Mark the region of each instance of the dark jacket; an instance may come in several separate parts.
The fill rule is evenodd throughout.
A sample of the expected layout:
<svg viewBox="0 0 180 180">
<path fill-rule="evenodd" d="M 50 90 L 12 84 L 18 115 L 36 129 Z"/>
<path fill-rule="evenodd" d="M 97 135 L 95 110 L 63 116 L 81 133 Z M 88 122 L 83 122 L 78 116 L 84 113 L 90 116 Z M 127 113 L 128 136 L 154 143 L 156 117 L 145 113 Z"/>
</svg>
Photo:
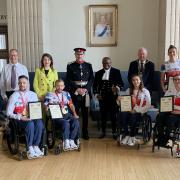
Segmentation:
<svg viewBox="0 0 180 180">
<path fill-rule="evenodd" d="M 122 80 L 120 70 L 119 70 L 115 68 L 111 67 L 109 77 L 109 81 L 111 85 L 118 86 L 121 88 L 125 85 L 124 84 Z M 93 85 L 93 93 L 96 94 L 100 94 L 101 91 L 103 87 L 103 82 L 102 78 L 105 71 L 106 70 L 102 69 L 100 70 L 95 73 L 95 77 Z"/>
<path fill-rule="evenodd" d="M 154 63 L 150 62 L 152 61 L 147 60 L 146 61 L 143 74 L 142 75 L 142 79 L 145 87 L 150 91 L 152 90 L 153 81 L 154 71 Z M 130 64 L 128 72 L 128 79 L 129 83 L 130 83 L 132 75 L 136 74 L 139 75 L 139 63 L 138 61 L 140 60 L 134 60 L 136 61 L 132 61 Z"/>
</svg>

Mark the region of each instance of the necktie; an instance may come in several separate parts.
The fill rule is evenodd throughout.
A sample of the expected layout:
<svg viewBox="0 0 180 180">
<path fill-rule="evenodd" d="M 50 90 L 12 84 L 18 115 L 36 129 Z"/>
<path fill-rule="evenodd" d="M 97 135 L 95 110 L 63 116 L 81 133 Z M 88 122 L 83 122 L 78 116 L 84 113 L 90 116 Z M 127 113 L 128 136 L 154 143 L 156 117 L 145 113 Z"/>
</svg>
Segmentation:
<svg viewBox="0 0 180 180">
<path fill-rule="evenodd" d="M 16 66 L 14 65 L 12 66 L 11 75 L 11 88 L 14 89 L 16 88 Z"/>
<path fill-rule="evenodd" d="M 142 62 L 141 62 L 140 67 L 140 71 L 142 74 L 144 70 L 144 66 Z"/>
</svg>

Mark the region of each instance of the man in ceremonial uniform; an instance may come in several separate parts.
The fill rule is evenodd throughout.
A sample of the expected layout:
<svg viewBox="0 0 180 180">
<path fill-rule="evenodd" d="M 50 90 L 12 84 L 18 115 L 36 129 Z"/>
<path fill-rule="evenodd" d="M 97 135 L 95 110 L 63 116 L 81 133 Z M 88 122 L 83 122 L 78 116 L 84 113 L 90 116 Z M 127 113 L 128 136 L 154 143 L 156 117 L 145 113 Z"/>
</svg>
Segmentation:
<svg viewBox="0 0 180 180">
<path fill-rule="evenodd" d="M 138 50 L 138 59 L 131 62 L 129 67 L 128 74 L 128 81 L 131 82 L 131 79 L 132 75 L 140 75 L 143 81 L 144 86 L 151 92 L 152 91 L 152 87 L 154 72 L 154 63 L 153 63 L 147 59 L 147 57 L 148 53 L 146 48 L 142 47 Z"/>
<path fill-rule="evenodd" d="M 116 103 L 117 93 L 117 86 L 121 89 L 123 86 L 123 82 L 121 76 L 120 70 L 119 70 L 115 68 L 111 67 L 111 59 L 108 57 L 104 57 L 102 60 L 103 69 L 99 70 L 95 75 L 95 78 L 93 86 L 93 91 L 95 95 L 99 100 L 101 116 L 102 128 L 102 133 L 100 137 L 100 138 L 104 138 L 106 134 L 106 123 L 108 115 L 109 112 L 110 114 L 110 115 L 112 127 L 113 138 L 115 139 L 116 137 L 116 115 L 118 108 Z"/>
<path fill-rule="evenodd" d="M 67 78 L 66 76 L 67 84 L 67 88 L 70 93 L 74 103 L 77 113 L 79 113 L 79 109 L 81 109 L 82 115 L 82 137 L 87 140 L 89 139 L 88 132 L 88 115 L 89 97 L 94 77 L 93 74 L 92 66 L 91 64 L 84 61 L 84 54 L 86 50 L 87 49 L 81 48 L 76 48 L 74 49 L 75 53 L 76 61 L 73 62 L 67 65 Z"/>
</svg>

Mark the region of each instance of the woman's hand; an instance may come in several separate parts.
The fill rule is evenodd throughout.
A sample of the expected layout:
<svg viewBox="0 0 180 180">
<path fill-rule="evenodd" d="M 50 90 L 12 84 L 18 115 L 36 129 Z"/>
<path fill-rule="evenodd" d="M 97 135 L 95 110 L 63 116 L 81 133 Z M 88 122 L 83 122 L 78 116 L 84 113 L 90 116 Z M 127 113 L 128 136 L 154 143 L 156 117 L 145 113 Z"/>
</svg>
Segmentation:
<svg viewBox="0 0 180 180">
<path fill-rule="evenodd" d="M 175 110 L 170 113 L 172 114 L 180 114 L 180 111 L 179 110 Z"/>
<path fill-rule="evenodd" d="M 26 117 L 27 116 L 22 116 L 21 119 L 23 121 L 30 121 L 30 118 Z"/>
<path fill-rule="evenodd" d="M 132 110 L 129 112 L 133 114 L 137 112 L 133 109 L 134 110 Z"/>
</svg>

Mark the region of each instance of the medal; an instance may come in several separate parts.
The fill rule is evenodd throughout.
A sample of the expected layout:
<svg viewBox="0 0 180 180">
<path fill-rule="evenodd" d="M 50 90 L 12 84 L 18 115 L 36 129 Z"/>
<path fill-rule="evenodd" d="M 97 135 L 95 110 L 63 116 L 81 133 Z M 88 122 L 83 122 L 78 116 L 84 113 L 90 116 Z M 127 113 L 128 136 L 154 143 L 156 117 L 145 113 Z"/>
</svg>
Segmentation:
<svg viewBox="0 0 180 180">
<path fill-rule="evenodd" d="M 68 113 L 66 109 L 66 107 L 65 105 L 62 109 L 62 113 L 65 114 L 67 114 Z"/>
</svg>

